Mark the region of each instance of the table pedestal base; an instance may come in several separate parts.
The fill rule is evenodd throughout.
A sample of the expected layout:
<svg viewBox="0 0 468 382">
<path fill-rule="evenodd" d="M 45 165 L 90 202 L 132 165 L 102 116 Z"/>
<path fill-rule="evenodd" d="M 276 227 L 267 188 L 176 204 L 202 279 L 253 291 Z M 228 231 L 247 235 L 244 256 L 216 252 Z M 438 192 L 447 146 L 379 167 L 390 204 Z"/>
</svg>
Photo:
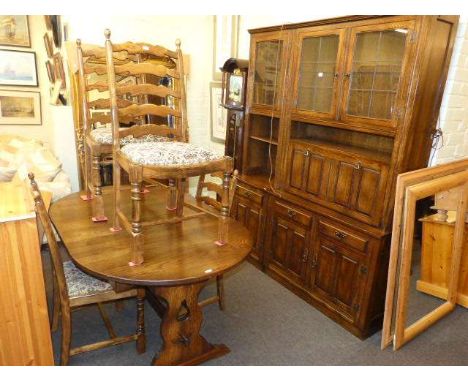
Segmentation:
<svg viewBox="0 0 468 382">
<path fill-rule="evenodd" d="M 161 335 L 163 340 L 163 344 L 158 356 L 153 359 L 152 365 L 195 365 L 226 354 L 230 351 L 228 347 L 224 345 L 215 345 L 208 343 L 204 337 L 200 335 L 200 330 L 203 318 L 202 311 L 198 304 L 198 297 L 206 282 L 196 283 L 197 284 L 162 287 L 155 287 L 151 288 L 154 294 L 164 300 L 164 311 L 162 312 Z"/>
</svg>

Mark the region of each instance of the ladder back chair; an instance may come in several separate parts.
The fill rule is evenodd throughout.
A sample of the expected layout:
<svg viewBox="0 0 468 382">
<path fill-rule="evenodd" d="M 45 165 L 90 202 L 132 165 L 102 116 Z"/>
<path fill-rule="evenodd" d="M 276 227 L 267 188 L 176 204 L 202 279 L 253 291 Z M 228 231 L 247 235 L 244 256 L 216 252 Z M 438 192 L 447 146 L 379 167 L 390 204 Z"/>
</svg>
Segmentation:
<svg viewBox="0 0 468 382">
<path fill-rule="evenodd" d="M 211 180 L 206 180 L 206 176 L 202 175 L 199 177 L 195 199 L 202 209 L 204 204 L 208 207 L 211 213 L 220 214 L 222 207 L 222 202 L 223 189 L 222 184 L 223 178 L 223 174 L 218 172 L 210 174 L 210 178 L 215 178 L 221 181 L 215 182 Z M 225 310 L 224 285 L 223 275 L 218 275 L 216 278 L 216 285 L 217 291 L 216 295 L 208 298 L 200 302 L 199 305 L 203 307 L 212 303 L 218 303 L 220 310 Z M 238 170 L 235 170 L 232 177 L 229 188 L 229 211 L 230 211 L 234 195 L 237 179 Z M 203 194 L 205 190 L 215 194 L 211 196 Z"/>
<path fill-rule="evenodd" d="M 185 182 L 188 177 L 220 171 L 224 174 L 223 202 L 217 244 L 225 245 L 227 234 L 226 230 L 228 215 L 229 183 L 233 167 L 233 159 L 185 142 L 148 142 L 141 144 L 128 144 L 122 147 L 119 145 L 120 119 L 131 116 L 150 115 L 175 119 L 175 125 L 181 134 L 186 134 L 187 129 L 186 102 L 182 52 L 180 48 L 180 40 L 176 41 L 177 51 L 172 51 L 160 46 L 149 46 L 142 44 L 113 44 L 110 40 L 110 31 L 106 29 L 106 56 L 109 90 L 111 101 L 113 137 L 114 208 L 113 231 L 121 230 L 121 224 L 133 237 L 130 266 L 141 264 L 143 260 L 143 237 L 141 217 L 141 195 L 139 191 L 143 180 L 169 180 L 168 208 L 174 210 L 176 216 L 145 223 L 143 225 L 173 223 L 179 223 L 187 219 L 197 217 L 204 212 L 188 216 L 183 216 Z M 152 74 L 170 78 L 169 86 L 150 87 L 146 84 L 137 84 L 127 91 L 133 94 L 152 94 L 172 97 L 170 105 L 143 104 L 120 107 L 117 102 L 117 95 L 122 89 L 116 82 L 115 75 L 123 72 L 129 75 L 138 74 Z M 128 173 L 131 185 L 132 215 L 130 221 L 120 209 L 120 186 L 119 182 L 121 168 Z M 114 54 L 125 50 L 137 55 L 150 51 L 161 58 L 158 63 L 142 62 L 119 66 L 114 64 Z M 163 63 L 169 61 L 175 62 L 176 66 L 173 70 Z M 167 126 L 157 126 L 162 132 L 167 131 Z"/>
<path fill-rule="evenodd" d="M 83 136 L 85 141 L 82 146 L 84 150 L 84 186 L 86 194 L 82 196 L 82 200 L 92 200 L 92 220 L 96 222 L 107 221 L 103 206 L 100 170 L 100 165 L 109 162 L 103 161 L 103 157 L 108 158 L 112 156 L 112 128 L 107 125 L 111 123 L 110 108 L 110 102 L 108 88 L 105 55 L 105 49 L 101 47 L 91 47 L 85 48 L 80 39 L 76 41 L 77 51 L 78 75 L 79 81 L 79 95 Z M 129 95 L 126 91 L 136 83 L 146 83 L 146 77 L 139 74 L 127 76 L 122 72 L 119 76 L 119 83 L 123 84 L 118 95 L 117 102 L 120 107 L 124 107 L 140 103 L 145 103 L 149 100 L 140 94 Z M 155 132 L 150 128 L 146 127 L 136 131 L 123 128 L 120 133 L 120 145 L 153 141 L 164 141 L 169 139 L 166 135 L 158 135 L 159 131 Z M 123 52 L 114 54 L 115 61 L 121 66 L 136 61 L 146 60 L 150 61 L 154 59 L 150 53 L 143 55 L 136 55 Z M 122 119 L 123 124 L 132 125 L 137 124 L 144 125 L 146 121 L 145 115 L 134 118 L 130 116 Z M 163 81 L 163 78 L 151 78 L 152 81 Z M 161 102 L 168 102 L 162 98 Z"/>
<path fill-rule="evenodd" d="M 53 281 L 53 310 L 51 327 L 52 331 L 57 330 L 59 317 L 61 315 L 62 336 L 61 341 L 60 364 L 67 365 L 71 356 L 85 352 L 99 349 L 132 341 L 136 341 L 137 353 L 144 353 L 146 349 L 146 342 L 144 322 L 144 311 L 145 289 L 132 287 L 120 292 L 116 291 L 111 284 L 93 277 L 81 271 L 70 261 L 63 262 L 61 256 L 58 244 L 54 234 L 51 221 L 40 191 L 32 173 L 29 173 L 29 177 L 35 205 L 36 215 L 43 228 L 47 238 L 52 265 Z M 97 304 L 98 309 L 111 338 L 95 343 L 74 348 L 71 348 L 72 320 L 71 314 L 74 309 L 91 304 Z M 137 302 L 137 326 L 135 334 L 124 336 L 117 336 L 106 312 L 103 307 L 103 303 L 125 299 L 136 296 Z"/>
</svg>

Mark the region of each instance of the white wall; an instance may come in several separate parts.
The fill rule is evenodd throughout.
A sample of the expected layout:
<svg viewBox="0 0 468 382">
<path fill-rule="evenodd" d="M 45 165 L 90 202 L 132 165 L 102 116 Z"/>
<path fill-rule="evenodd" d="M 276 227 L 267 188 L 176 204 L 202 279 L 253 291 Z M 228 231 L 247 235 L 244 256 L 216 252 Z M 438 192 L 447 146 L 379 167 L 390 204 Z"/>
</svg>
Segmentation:
<svg viewBox="0 0 468 382">
<path fill-rule="evenodd" d="M 450 69 L 442 103 L 440 115 L 440 122 L 439 126 L 442 130 L 443 136 L 440 149 L 435 152 L 434 159 L 431 164 L 440 164 L 464 157 L 468 156 L 468 15 L 464 15 L 460 20 L 458 31 L 455 42 Z"/>
</svg>

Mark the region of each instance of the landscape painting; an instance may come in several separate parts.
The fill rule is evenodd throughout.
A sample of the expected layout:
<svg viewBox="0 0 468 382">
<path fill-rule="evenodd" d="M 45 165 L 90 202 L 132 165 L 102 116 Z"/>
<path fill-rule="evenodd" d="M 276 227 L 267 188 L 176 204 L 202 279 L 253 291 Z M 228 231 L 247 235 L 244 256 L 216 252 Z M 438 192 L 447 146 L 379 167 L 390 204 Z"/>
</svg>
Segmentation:
<svg viewBox="0 0 468 382">
<path fill-rule="evenodd" d="M 41 125 L 40 92 L 8 91 L 0 90 L 0 125 Z"/>
<path fill-rule="evenodd" d="M 0 45 L 6 45 L 24 47 L 31 47 L 28 23 L 27 15 L 0 15 Z"/>
<path fill-rule="evenodd" d="M 0 85 L 25 86 L 38 86 L 38 81 L 36 69 L 36 57 L 34 52 L 28 52 L 12 50 L 0 50 Z"/>
</svg>

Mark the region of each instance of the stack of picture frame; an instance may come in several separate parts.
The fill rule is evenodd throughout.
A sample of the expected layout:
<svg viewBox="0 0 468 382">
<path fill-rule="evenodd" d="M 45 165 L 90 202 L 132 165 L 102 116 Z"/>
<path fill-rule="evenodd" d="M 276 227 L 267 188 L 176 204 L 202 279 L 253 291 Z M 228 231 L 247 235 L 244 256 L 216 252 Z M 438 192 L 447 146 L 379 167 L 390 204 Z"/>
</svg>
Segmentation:
<svg viewBox="0 0 468 382">
<path fill-rule="evenodd" d="M 36 55 L 34 51 L 28 50 L 23 50 L 23 48 L 31 48 L 31 42 L 29 30 L 28 16 L 24 15 L 0 15 L 0 125 L 42 125 L 40 93 L 39 91 L 22 90 L 23 87 L 39 88 L 37 72 Z M 20 49 L 12 49 L 16 47 Z"/>
<path fill-rule="evenodd" d="M 468 158 L 441 165 L 401 174 L 397 178 L 393 223 L 385 308 L 381 344 L 382 351 L 393 342 L 393 349 L 397 350 L 445 316 L 454 310 L 457 302 L 458 284 L 460 273 L 460 267 L 462 256 L 467 256 L 467 249 L 463 247 L 468 198 Z M 416 201 L 456 188 L 459 190 L 456 200 L 456 220 L 455 224 L 451 258 L 447 282 L 448 288 L 446 301 L 441 305 L 406 328 L 407 318 L 415 216 Z"/>
<path fill-rule="evenodd" d="M 48 58 L 45 64 L 50 84 L 50 103 L 54 105 L 67 105 L 67 84 L 64 67 L 62 56 L 60 50 L 62 38 L 62 29 L 60 20 L 60 16 L 54 15 L 46 15 L 44 17 L 47 30 L 43 36 L 44 43 Z"/>
</svg>

